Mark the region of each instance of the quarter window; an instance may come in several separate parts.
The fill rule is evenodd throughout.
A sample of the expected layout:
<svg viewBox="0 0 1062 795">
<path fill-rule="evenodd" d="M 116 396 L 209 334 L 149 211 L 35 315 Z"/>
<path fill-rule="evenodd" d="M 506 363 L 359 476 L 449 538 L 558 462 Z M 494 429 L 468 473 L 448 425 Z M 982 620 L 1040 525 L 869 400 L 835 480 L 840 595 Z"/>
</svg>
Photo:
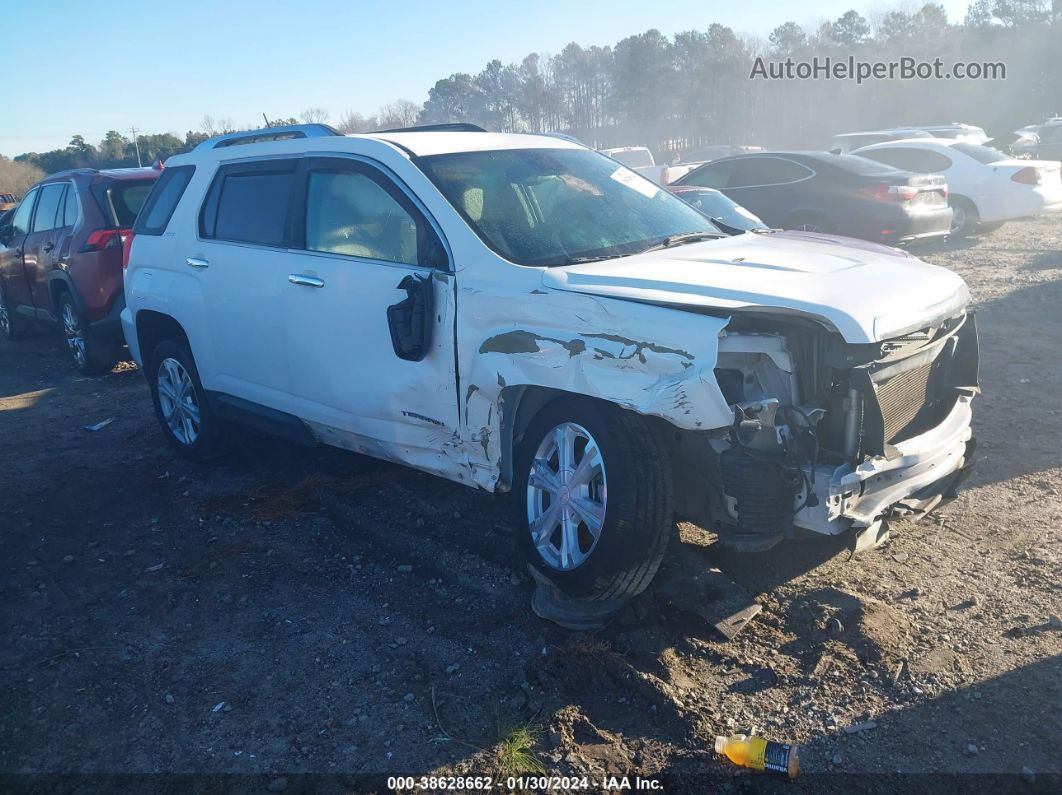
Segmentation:
<svg viewBox="0 0 1062 795">
<path fill-rule="evenodd" d="M 138 216 L 134 230 L 136 234 L 157 235 L 163 234 L 195 170 L 195 166 L 178 166 L 165 169 L 155 184 Z"/>
<path fill-rule="evenodd" d="M 69 186 L 66 194 L 62 225 L 64 227 L 71 227 L 76 224 L 79 214 L 79 210 L 77 193 L 77 189 L 73 185 Z"/>
</svg>

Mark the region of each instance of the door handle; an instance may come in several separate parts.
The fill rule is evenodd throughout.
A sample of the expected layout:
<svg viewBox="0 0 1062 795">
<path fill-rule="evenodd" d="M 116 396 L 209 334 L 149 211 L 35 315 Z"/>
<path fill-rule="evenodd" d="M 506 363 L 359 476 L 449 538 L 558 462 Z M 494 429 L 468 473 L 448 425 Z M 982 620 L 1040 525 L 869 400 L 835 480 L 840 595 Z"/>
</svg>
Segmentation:
<svg viewBox="0 0 1062 795">
<path fill-rule="evenodd" d="M 325 284 L 323 280 L 315 277 L 299 274 L 291 274 L 288 278 L 289 282 L 295 285 L 305 286 L 317 288 L 322 288 Z"/>
<path fill-rule="evenodd" d="M 186 259 L 186 265 L 193 268 L 202 269 L 209 267 L 209 263 L 207 260 L 200 258 L 190 257 Z"/>
<path fill-rule="evenodd" d="M 42 248 L 45 253 L 50 253 L 55 247 L 53 242 L 49 241 L 44 244 Z"/>
</svg>

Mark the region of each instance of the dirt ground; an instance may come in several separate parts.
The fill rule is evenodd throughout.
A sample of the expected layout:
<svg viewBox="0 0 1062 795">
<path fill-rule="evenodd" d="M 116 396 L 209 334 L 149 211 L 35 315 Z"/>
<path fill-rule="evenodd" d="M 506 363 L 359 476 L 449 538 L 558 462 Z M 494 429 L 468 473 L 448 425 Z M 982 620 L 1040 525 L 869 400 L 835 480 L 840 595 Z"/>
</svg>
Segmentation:
<svg viewBox="0 0 1062 795">
<path fill-rule="evenodd" d="M 756 596 L 764 611 L 734 641 L 725 641 L 697 617 L 674 609 L 652 588 L 602 632 L 571 634 L 531 614 L 532 581 L 519 564 L 507 511 L 495 498 L 417 472 L 326 448 L 307 450 L 249 434 L 234 453 L 213 466 L 195 466 L 172 456 L 155 424 L 146 386 L 132 364 L 99 379 L 78 376 L 51 334 L 0 351 L 0 773 L 242 773 L 250 790 L 295 791 L 309 786 L 301 774 L 332 774 L 339 790 L 386 789 L 379 775 L 504 775 L 535 770 L 587 776 L 596 791 L 604 774 L 651 777 L 672 793 L 770 788 L 803 791 L 968 791 L 989 786 L 962 774 L 1003 774 L 990 784 L 998 791 L 1049 791 L 1062 785 L 1062 600 L 1060 596 L 1062 497 L 1062 222 L 1055 218 L 1012 223 L 984 238 L 920 249 L 916 254 L 964 275 L 975 295 L 981 339 L 983 395 L 975 402 L 979 464 L 961 497 L 928 521 L 895 524 L 888 545 L 855 557 L 834 541 L 791 542 L 762 555 L 738 556 L 713 547 L 711 533 L 685 524 L 670 553 L 682 565 L 718 565 Z M 793 783 L 739 769 L 712 752 L 714 735 L 749 730 L 801 745 L 802 776 Z M 7 789 L 42 780 L 5 778 Z M 97 432 L 82 428 L 109 418 L 114 421 Z"/>
</svg>

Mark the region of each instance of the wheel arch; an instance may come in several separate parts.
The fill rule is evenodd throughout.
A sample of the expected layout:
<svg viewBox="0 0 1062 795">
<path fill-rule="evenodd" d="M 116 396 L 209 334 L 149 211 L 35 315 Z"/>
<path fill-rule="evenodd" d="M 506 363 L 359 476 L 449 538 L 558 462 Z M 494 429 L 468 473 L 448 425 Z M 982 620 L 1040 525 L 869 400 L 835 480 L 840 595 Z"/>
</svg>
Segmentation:
<svg viewBox="0 0 1062 795">
<path fill-rule="evenodd" d="M 516 385 L 503 388 L 500 397 L 500 473 L 496 491 L 511 492 L 514 476 L 515 452 L 523 440 L 523 436 L 535 418 L 546 406 L 559 399 L 569 398 L 595 402 L 608 409 L 623 411 L 639 418 L 662 444 L 672 463 L 672 480 L 677 501 L 676 507 L 683 516 L 701 516 L 707 509 L 699 497 L 707 499 L 704 488 L 693 488 L 694 484 L 703 480 L 706 474 L 700 467 L 688 465 L 714 459 L 714 454 L 703 432 L 683 429 L 663 417 L 643 414 L 609 400 L 563 389 L 533 385 Z"/>
<path fill-rule="evenodd" d="M 79 313 L 83 313 L 84 307 L 79 294 L 69 274 L 62 270 L 54 270 L 48 273 L 48 295 L 52 314 L 57 320 L 59 316 L 59 304 L 64 293 L 68 293 L 75 307 Z"/>
<path fill-rule="evenodd" d="M 188 338 L 184 328 L 177 320 L 170 315 L 153 310 L 141 309 L 136 313 L 135 320 L 137 339 L 141 357 L 146 367 L 148 357 L 157 345 L 165 339 L 176 339 L 187 342 Z"/>
</svg>

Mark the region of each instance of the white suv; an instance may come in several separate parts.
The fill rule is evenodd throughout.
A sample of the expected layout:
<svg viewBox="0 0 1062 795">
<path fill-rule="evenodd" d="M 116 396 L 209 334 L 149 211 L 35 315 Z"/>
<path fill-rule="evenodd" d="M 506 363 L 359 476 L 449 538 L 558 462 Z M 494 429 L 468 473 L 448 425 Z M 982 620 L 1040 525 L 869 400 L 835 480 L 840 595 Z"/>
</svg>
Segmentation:
<svg viewBox="0 0 1062 795">
<path fill-rule="evenodd" d="M 725 237 L 703 214 L 615 161 L 571 141 L 548 136 L 495 134 L 463 126 L 343 136 L 317 125 L 221 136 L 169 160 L 136 223 L 126 274 L 125 335 L 147 378 L 163 432 L 178 453 L 200 460 L 222 452 L 229 422 L 242 421 L 292 439 L 333 445 L 410 466 L 489 491 L 511 491 L 531 562 L 560 589 L 578 598 L 611 599 L 639 593 L 656 572 L 678 515 L 716 530 L 724 541 L 753 550 L 810 532 L 878 540 L 890 515 L 926 512 L 951 493 L 971 463 L 970 405 L 977 388 L 977 343 L 965 285 L 958 276 L 893 249 L 818 235 L 764 232 Z"/>
</svg>

